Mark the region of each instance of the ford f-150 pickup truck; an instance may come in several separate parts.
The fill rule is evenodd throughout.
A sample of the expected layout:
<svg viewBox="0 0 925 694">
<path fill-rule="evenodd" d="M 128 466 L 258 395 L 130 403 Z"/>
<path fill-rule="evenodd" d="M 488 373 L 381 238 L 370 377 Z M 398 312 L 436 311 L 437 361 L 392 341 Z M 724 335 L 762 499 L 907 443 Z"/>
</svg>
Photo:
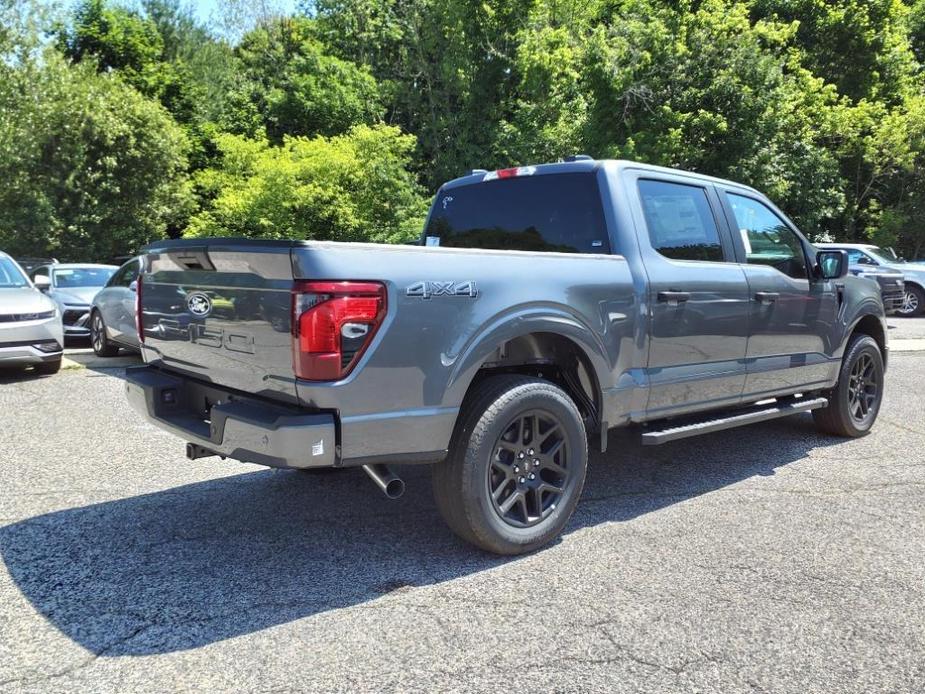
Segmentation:
<svg viewBox="0 0 925 694">
<path fill-rule="evenodd" d="M 328 242 L 195 239 L 155 243 L 147 249 L 137 291 L 139 332 L 145 365 L 127 372 L 127 398 L 149 421 L 187 440 L 187 457 L 220 456 L 276 467 L 302 469 L 362 466 L 388 496 L 398 496 L 404 485 L 390 464 L 431 463 L 436 504 L 450 527 L 464 539 L 493 553 L 516 554 L 539 548 L 562 532 L 581 494 L 590 445 L 605 449 L 608 429 L 634 425 L 646 445 L 811 411 L 820 429 L 835 435 L 857 438 L 872 428 L 882 401 L 887 350 L 884 310 L 877 284 L 850 275 L 844 250 L 817 250 L 765 196 L 750 187 L 691 173 L 620 161 L 596 161 L 581 155 L 553 164 L 470 173 L 439 188 L 418 245 L 394 246 Z"/>
</svg>

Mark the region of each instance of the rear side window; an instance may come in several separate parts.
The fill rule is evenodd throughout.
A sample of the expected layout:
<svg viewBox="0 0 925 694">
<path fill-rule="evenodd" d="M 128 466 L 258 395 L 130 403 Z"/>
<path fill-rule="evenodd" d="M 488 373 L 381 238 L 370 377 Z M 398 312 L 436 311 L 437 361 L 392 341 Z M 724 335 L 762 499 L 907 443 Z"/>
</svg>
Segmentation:
<svg viewBox="0 0 925 694">
<path fill-rule="evenodd" d="M 440 191 L 424 235 L 427 244 L 454 247 L 574 253 L 610 253 L 610 247 L 595 173 L 580 173 L 535 175 L 489 181 Z"/>
<path fill-rule="evenodd" d="M 675 260 L 720 261 L 725 260 L 717 226 L 704 187 L 649 180 L 639 180 L 638 185 L 651 245 L 662 255 Z"/>
</svg>

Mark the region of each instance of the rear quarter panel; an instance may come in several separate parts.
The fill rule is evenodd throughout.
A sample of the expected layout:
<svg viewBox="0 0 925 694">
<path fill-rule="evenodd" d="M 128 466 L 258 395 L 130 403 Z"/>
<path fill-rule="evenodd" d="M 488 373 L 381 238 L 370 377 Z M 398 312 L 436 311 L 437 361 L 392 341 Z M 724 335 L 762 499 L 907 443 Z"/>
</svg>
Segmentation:
<svg viewBox="0 0 925 694">
<path fill-rule="evenodd" d="M 293 248 L 293 275 L 300 279 L 384 280 L 388 290 L 389 315 L 350 377 L 338 383 L 298 383 L 298 396 L 305 405 L 341 411 L 343 459 L 360 459 L 388 454 L 433 452 L 447 447 L 462 400 L 481 363 L 504 341 L 535 332 L 552 332 L 569 338 L 582 348 L 602 389 L 610 389 L 630 365 L 638 307 L 629 265 L 621 255 L 583 255 L 360 244 L 311 243 Z"/>
</svg>

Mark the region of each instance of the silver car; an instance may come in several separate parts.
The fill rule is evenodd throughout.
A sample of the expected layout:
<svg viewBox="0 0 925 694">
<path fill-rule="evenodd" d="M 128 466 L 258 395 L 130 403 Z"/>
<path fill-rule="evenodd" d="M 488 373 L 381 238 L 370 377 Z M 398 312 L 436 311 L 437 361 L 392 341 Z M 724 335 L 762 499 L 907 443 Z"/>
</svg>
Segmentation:
<svg viewBox="0 0 925 694">
<path fill-rule="evenodd" d="M 115 356 L 121 348 L 138 349 L 139 344 L 136 321 L 137 281 L 140 269 L 140 258 L 133 258 L 118 269 L 103 288 L 95 296 L 91 306 L 89 327 L 92 347 L 96 355 L 105 357 Z"/>
<path fill-rule="evenodd" d="M 61 365 L 63 345 L 63 331 L 61 314 L 54 301 L 44 295 L 33 285 L 17 263 L 9 256 L 0 251 L 0 366 L 18 366 L 33 365 L 38 373 L 51 374 L 57 372 Z"/>
<path fill-rule="evenodd" d="M 820 248 L 845 250 L 849 256 L 849 264 L 854 265 L 865 265 L 895 270 L 903 273 L 905 284 L 903 299 L 896 312 L 906 317 L 919 316 L 925 314 L 925 264 L 904 261 L 891 250 L 868 244 L 832 243 L 820 243 L 815 245 Z"/>
<path fill-rule="evenodd" d="M 34 284 L 56 302 L 62 315 L 65 337 L 85 338 L 90 336 L 89 324 L 91 303 L 96 294 L 105 286 L 118 267 L 112 265 L 60 263 L 42 266 L 33 270 L 32 277 Z"/>
</svg>

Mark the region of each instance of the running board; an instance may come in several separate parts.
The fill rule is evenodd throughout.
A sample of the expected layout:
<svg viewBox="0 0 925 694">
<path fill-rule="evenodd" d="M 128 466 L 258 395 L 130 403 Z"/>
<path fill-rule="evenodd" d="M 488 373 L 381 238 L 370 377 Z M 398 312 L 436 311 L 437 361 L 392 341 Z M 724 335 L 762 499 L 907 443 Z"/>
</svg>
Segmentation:
<svg viewBox="0 0 925 694">
<path fill-rule="evenodd" d="M 773 403 L 765 406 L 753 407 L 725 417 L 703 420 L 681 426 L 642 433 L 642 445 L 658 445 L 681 439 L 724 430 L 755 423 L 807 412 L 827 406 L 828 402 L 826 398 L 818 398 L 796 399 Z"/>
</svg>

